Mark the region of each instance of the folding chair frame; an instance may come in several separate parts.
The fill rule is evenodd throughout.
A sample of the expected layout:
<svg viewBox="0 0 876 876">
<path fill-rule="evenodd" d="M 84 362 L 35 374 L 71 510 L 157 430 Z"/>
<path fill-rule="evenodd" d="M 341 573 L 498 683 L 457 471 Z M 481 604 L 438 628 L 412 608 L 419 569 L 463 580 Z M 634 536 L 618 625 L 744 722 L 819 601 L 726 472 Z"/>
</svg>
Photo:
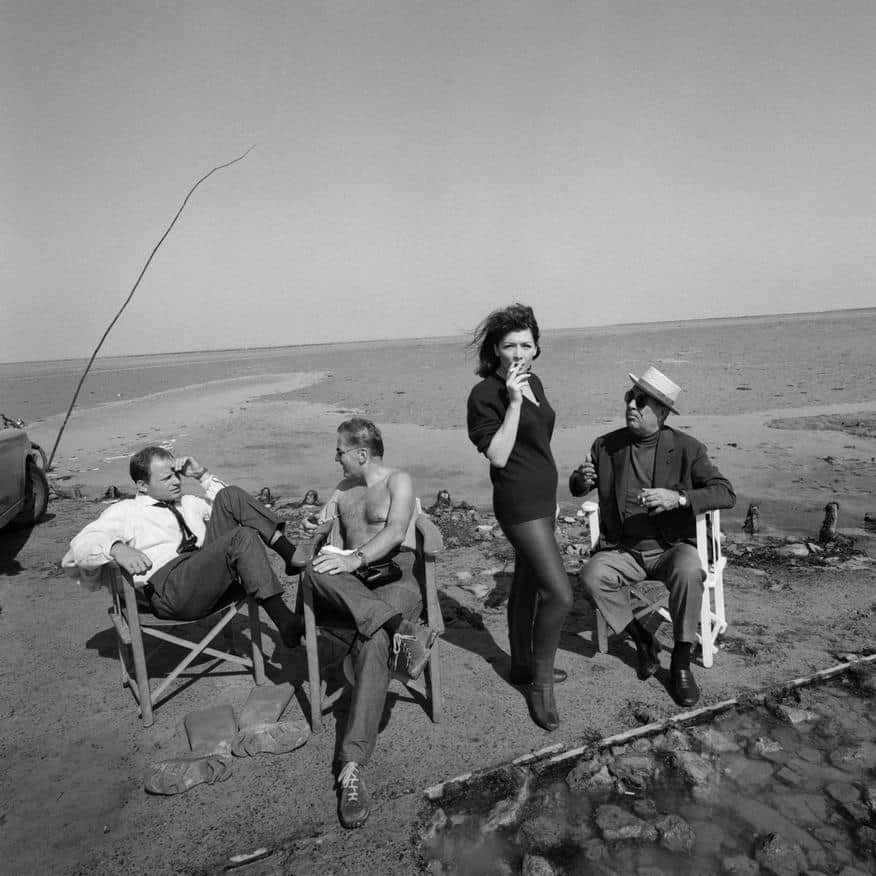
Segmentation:
<svg viewBox="0 0 876 876">
<path fill-rule="evenodd" d="M 726 561 L 721 548 L 720 511 L 716 510 L 702 513 L 696 516 L 697 549 L 703 569 L 706 573 L 700 619 L 700 630 L 696 636 L 701 646 L 703 667 L 711 668 L 718 647 L 717 639 L 727 628 L 724 597 L 723 578 Z M 630 587 L 632 598 L 644 604 L 634 610 L 634 617 L 638 619 L 654 613 L 671 622 L 671 618 L 667 607 L 668 595 L 664 591 L 659 600 L 649 601 L 640 588 L 647 582 Z M 598 502 L 586 501 L 581 507 L 589 527 L 592 550 L 598 542 L 600 531 Z M 598 608 L 596 612 L 597 634 L 597 647 L 600 652 L 607 652 L 609 631 L 606 620 Z"/>
<path fill-rule="evenodd" d="M 104 565 L 102 572 L 104 583 L 111 592 L 113 602 L 108 611 L 116 632 L 122 685 L 129 687 L 139 707 L 144 727 L 150 727 L 154 721 L 153 713 L 168 688 L 202 654 L 252 669 L 256 686 L 265 683 L 264 660 L 258 605 L 253 596 L 233 600 L 205 617 L 218 617 L 217 621 L 198 642 L 168 633 L 167 629 L 201 623 L 205 618 L 189 621 L 159 619 L 138 606 L 136 593 L 131 576 L 115 563 Z M 143 637 L 148 636 L 179 646 L 189 652 L 167 677 L 152 690 L 150 683 Z M 212 648 L 210 644 L 245 606 L 248 610 L 252 652 L 251 658 Z"/>
<path fill-rule="evenodd" d="M 439 633 L 430 651 L 429 659 L 424 672 L 424 685 L 412 680 L 405 675 L 393 673 L 392 678 L 399 681 L 413 694 L 424 701 L 432 721 L 439 724 L 443 714 L 443 696 L 441 679 L 440 636 L 444 631 L 443 619 L 437 595 L 435 576 L 435 558 L 443 548 L 443 541 L 439 530 L 428 516 L 418 512 L 415 522 L 416 541 L 417 547 L 414 565 L 414 574 L 420 586 L 423 600 L 423 618 L 428 625 Z M 322 717 L 346 691 L 343 685 L 327 696 L 324 689 L 326 683 L 321 679 L 318 646 L 318 636 L 350 648 L 351 636 L 355 636 L 355 626 L 337 617 L 324 624 L 320 624 L 316 616 L 313 591 L 302 574 L 300 582 L 304 615 L 312 730 L 318 733 L 322 728 Z M 314 540 L 314 553 L 325 540 L 334 543 L 338 537 L 336 525 L 329 521 L 318 530 Z"/>
</svg>

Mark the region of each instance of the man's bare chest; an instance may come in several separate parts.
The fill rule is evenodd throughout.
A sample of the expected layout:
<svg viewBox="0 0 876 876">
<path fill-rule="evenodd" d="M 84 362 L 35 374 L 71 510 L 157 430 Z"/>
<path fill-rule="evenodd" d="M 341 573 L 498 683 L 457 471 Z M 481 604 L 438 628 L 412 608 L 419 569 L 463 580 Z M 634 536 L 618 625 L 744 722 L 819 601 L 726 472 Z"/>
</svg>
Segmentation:
<svg viewBox="0 0 876 876">
<path fill-rule="evenodd" d="M 385 524 L 389 513 L 390 499 L 384 483 L 370 487 L 355 487 L 347 491 L 339 498 L 338 505 L 339 516 L 346 526 L 366 525 L 372 526 Z"/>
</svg>

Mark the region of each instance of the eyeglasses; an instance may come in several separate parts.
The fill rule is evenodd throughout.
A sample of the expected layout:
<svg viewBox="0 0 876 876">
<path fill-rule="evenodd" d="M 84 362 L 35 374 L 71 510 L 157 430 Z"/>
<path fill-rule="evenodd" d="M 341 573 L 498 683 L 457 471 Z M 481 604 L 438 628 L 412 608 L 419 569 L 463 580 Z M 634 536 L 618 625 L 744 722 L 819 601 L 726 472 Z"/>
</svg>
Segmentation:
<svg viewBox="0 0 876 876">
<path fill-rule="evenodd" d="M 338 460 L 342 458 L 344 454 L 362 449 L 357 447 L 344 449 L 336 448 L 335 459 Z"/>
<path fill-rule="evenodd" d="M 651 401 L 651 397 L 641 391 L 633 390 L 628 390 L 623 398 L 628 405 L 631 400 L 635 400 L 636 408 L 642 408 Z"/>
</svg>

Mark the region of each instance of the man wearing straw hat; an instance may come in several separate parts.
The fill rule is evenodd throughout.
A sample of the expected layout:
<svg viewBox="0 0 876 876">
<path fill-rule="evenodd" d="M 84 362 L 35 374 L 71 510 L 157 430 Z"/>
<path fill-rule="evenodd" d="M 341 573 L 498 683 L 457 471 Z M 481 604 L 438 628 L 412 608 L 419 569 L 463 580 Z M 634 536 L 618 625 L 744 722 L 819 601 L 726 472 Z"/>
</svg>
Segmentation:
<svg viewBox="0 0 876 876">
<path fill-rule="evenodd" d="M 680 706 L 692 706 L 699 700 L 699 691 L 690 667 L 690 653 L 696 638 L 705 576 L 696 547 L 696 515 L 707 510 L 730 508 L 735 504 L 735 492 L 709 458 L 703 443 L 664 424 L 670 412 L 675 413 L 680 387 L 652 365 L 639 377 L 629 373 L 633 385 L 624 395 L 626 426 L 595 439 L 589 458 L 570 475 L 571 494 L 580 496 L 597 486 L 600 515 L 600 539 L 595 552 L 579 573 L 582 584 L 615 633 L 626 632 L 636 646 L 639 678 L 647 679 L 659 669 L 659 646 L 651 633 L 632 615 L 629 585 L 649 579 L 663 581 L 669 592 L 669 606 L 675 641 L 670 664 L 670 691 Z"/>
</svg>

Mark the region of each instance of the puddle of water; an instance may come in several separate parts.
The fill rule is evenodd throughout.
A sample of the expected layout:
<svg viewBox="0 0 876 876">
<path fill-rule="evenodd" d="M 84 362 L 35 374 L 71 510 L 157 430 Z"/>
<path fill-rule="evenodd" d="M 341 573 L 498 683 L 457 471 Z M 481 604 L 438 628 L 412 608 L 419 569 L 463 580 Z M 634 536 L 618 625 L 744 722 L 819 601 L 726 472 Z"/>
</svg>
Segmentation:
<svg viewBox="0 0 876 876">
<path fill-rule="evenodd" d="M 511 768 L 431 810 L 431 822 L 422 830 L 422 851 L 429 873 L 467 876 L 579 874 L 727 874 L 865 873 L 876 873 L 876 715 L 873 708 L 876 665 L 869 664 L 830 682 L 797 690 L 783 700 L 768 700 L 765 706 L 734 709 L 700 726 L 673 729 L 598 753 L 571 766 L 569 762 L 527 770 Z"/>
</svg>

